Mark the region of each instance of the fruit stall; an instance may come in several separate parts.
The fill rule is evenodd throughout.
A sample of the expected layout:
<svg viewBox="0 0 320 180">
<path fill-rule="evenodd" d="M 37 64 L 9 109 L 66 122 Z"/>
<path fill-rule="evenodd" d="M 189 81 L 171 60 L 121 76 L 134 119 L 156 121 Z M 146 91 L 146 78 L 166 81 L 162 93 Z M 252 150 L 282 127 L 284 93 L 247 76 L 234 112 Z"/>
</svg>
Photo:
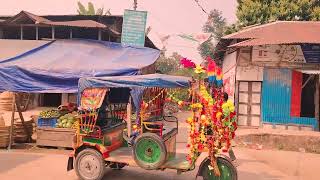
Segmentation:
<svg viewBox="0 0 320 180">
<path fill-rule="evenodd" d="M 48 146 L 57 147 L 72 148 L 73 138 L 75 134 L 75 129 L 77 121 L 77 113 L 75 110 L 74 105 L 69 105 L 67 106 L 60 106 L 55 109 L 51 109 L 40 112 L 37 122 L 37 137 L 36 142 L 37 146 Z"/>
<path fill-rule="evenodd" d="M 141 73 L 154 72 L 154 64 L 160 55 L 160 51 L 156 49 L 140 47 L 124 46 L 118 43 L 98 41 L 80 40 L 57 40 L 49 42 L 40 48 L 30 49 L 30 51 L 26 52 L 27 56 L 18 56 L 2 62 L 0 69 L 0 92 L 8 91 L 15 93 L 14 97 L 19 94 L 24 93 L 78 93 L 78 80 L 83 77 L 108 76 L 132 76 Z M 37 125 L 36 129 L 37 133 L 36 141 L 39 146 L 48 146 L 71 147 L 72 135 L 75 131 L 72 127 L 75 122 L 75 117 L 73 111 L 64 111 L 58 107 L 43 112 L 33 119 Z M 25 121 L 20 106 L 24 102 L 19 98 L 14 98 L 11 103 L 6 106 L 13 107 L 9 117 L 5 119 L 10 122 L 10 129 L 2 129 L 1 133 L 4 144 L 10 149 L 14 141 L 14 134 L 17 129 L 14 125 L 18 121 L 15 112 L 18 112 L 21 123 L 23 127 L 22 131 L 27 134 L 29 143 L 31 140 L 32 133 Z"/>
</svg>

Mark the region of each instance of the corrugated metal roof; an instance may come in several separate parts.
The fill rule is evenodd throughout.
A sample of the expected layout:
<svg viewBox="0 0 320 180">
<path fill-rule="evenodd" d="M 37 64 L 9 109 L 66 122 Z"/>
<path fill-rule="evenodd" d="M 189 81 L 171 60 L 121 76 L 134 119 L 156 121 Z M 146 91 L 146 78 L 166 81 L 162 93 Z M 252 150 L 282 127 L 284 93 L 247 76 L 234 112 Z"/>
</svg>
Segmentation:
<svg viewBox="0 0 320 180">
<path fill-rule="evenodd" d="M 6 59 L 18 56 L 26 52 L 41 46 L 47 43 L 48 43 L 48 41 L 42 40 L 18 40 L 0 39 L 0 59 Z"/>
<path fill-rule="evenodd" d="M 48 19 L 33 14 L 25 11 L 21 11 L 20 13 L 4 21 L 3 23 L 8 24 L 19 24 L 21 20 L 26 20 L 26 18 L 31 20 L 36 24 L 48 25 L 55 26 L 62 26 L 77 27 L 96 28 L 107 28 L 107 26 L 105 25 L 92 20 L 84 20 L 64 21 L 52 21 Z"/>
<path fill-rule="evenodd" d="M 50 21 L 48 22 L 38 23 L 41 24 L 56 26 L 63 26 L 78 27 L 95 28 L 107 28 L 107 26 L 105 25 L 92 20 L 77 20 L 73 21 L 66 21 L 56 22 Z"/>
<path fill-rule="evenodd" d="M 7 24 L 11 23 L 15 23 L 20 20 L 24 18 L 28 18 L 32 20 L 34 23 L 49 22 L 51 21 L 47 19 L 33 14 L 26 11 L 21 11 L 20 13 L 10 18 L 3 22 Z"/>
<path fill-rule="evenodd" d="M 320 70 L 296 70 L 298 71 L 305 74 L 320 74 Z"/>
<path fill-rule="evenodd" d="M 311 43 L 320 44 L 320 38 L 319 34 L 320 28 L 320 21 L 277 21 L 275 22 L 250 28 L 228 35 L 223 37 L 223 39 L 240 39 L 244 40 L 249 39 L 249 40 L 238 43 L 229 47 L 253 46 L 257 45 L 274 44 L 292 44 L 307 43 Z"/>
</svg>

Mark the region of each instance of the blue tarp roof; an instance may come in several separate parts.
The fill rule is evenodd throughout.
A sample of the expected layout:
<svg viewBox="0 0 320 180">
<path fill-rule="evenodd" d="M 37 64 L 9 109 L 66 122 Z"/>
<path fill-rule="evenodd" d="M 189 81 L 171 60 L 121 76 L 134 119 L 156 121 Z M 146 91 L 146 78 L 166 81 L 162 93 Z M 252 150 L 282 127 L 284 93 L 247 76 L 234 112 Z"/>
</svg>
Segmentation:
<svg viewBox="0 0 320 180">
<path fill-rule="evenodd" d="M 79 92 L 82 92 L 84 89 L 89 88 L 96 87 L 119 88 L 140 88 L 151 87 L 174 88 L 180 88 L 178 87 L 184 88 L 189 87 L 190 78 L 182 76 L 176 76 L 161 74 L 148 74 L 146 75 L 127 76 L 107 77 L 93 77 L 81 78 L 79 81 Z"/>
<path fill-rule="evenodd" d="M 47 93 L 73 93 L 78 91 L 78 80 L 82 77 L 120 76 L 127 75 L 137 75 L 141 69 L 154 63 L 160 55 L 159 51 L 152 48 L 124 46 L 118 43 L 89 40 L 56 40 L 34 49 L 16 57 L 4 60 L 0 60 L 0 91 L 28 92 Z"/>
<path fill-rule="evenodd" d="M 161 74 L 148 74 L 146 75 L 127 76 L 105 77 L 98 77 L 82 78 L 79 80 L 78 103 L 80 102 L 81 96 L 83 91 L 87 88 L 129 88 L 133 90 L 130 93 L 133 99 L 134 104 L 138 112 L 139 110 L 139 106 L 143 92 L 143 89 L 149 87 L 172 88 L 187 88 L 190 84 L 191 78 L 180 76 L 176 76 Z"/>
</svg>

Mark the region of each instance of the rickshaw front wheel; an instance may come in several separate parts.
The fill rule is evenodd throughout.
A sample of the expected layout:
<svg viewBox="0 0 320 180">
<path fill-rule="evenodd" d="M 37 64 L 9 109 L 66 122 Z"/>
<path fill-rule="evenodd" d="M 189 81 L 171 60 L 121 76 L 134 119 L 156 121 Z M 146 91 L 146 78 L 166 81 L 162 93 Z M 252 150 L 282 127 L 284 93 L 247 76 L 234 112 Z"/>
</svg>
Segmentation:
<svg viewBox="0 0 320 180">
<path fill-rule="evenodd" d="M 84 149 L 76 156 L 75 163 L 75 170 L 78 177 L 83 180 L 101 180 L 103 177 L 105 173 L 105 162 L 101 154 L 101 153 L 96 150 L 92 149 Z"/>
<path fill-rule="evenodd" d="M 210 161 L 209 159 L 206 160 L 200 170 L 201 172 L 201 176 L 202 176 L 204 180 L 237 180 L 237 170 L 235 166 L 228 160 L 222 157 L 218 157 L 217 160 L 217 162 L 221 175 L 220 177 L 216 176 L 215 175 L 213 171 L 209 169 Z"/>
</svg>

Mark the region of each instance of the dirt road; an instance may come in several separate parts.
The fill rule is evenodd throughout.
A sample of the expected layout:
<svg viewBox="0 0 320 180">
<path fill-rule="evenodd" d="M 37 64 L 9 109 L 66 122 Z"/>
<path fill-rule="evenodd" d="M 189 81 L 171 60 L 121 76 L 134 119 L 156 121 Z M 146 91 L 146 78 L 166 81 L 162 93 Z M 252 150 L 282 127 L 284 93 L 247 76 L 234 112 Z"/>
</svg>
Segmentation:
<svg viewBox="0 0 320 180">
<path fill-rule="evenodd" d="M 240 149 L 236 148 L 234 149 L 238 159 L 238 172 L 240 180 L 298 180 L 302 179 L 315 180 L 320 179 L 317 175 L 317 170 L 320 163 L 320 155 L 293 152 Z M 74 172 L 75 171 L 66 172 L 67 157 L 67 152 L 57 154 L 55 153 L 34 153 L 11 151 L 12 152 L 0 151 L 0 180 L 19 180 L 23 179 L 42 180 L 78 180 Z M 150 180 L 168 180 L 172 179 L 179 180 L 191 180 L 195 179 L 196 170 L 178 176 L 174 170 L 156 171 L 148 171 L 137 168 L 127 167 L 120 171 L 108 169 L 104 179 L 107 180 L 133 180 L 137 179 Z M 185 151 L 184 144 L 179 143 L 178 151 Z"/>
</svg>

